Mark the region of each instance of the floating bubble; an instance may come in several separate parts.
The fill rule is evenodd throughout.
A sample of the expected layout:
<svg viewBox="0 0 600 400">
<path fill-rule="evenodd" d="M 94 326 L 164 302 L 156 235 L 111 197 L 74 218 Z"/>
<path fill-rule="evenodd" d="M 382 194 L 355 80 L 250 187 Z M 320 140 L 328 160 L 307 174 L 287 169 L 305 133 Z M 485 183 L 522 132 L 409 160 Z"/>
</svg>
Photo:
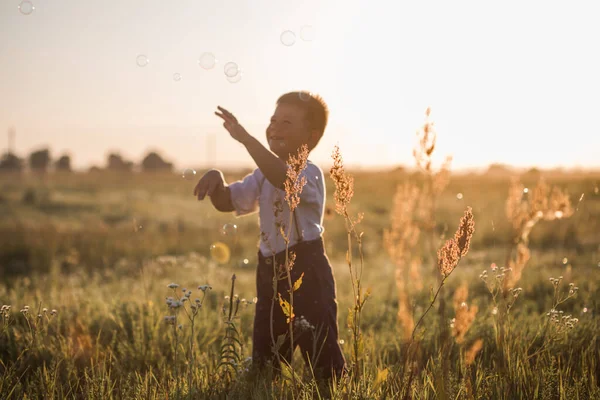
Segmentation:
<svg viewBox="0 0 600 400">
<path fill-rule="evenodd" d="M 344 343 L 346 342 L 342 339 L 341 339 L 338 341 L 340 345 L 346 344 Z"/>
<path fill-rule="evenodd" d="M 210 253 L 213 260 L 220 264 L 227 263 L 230 259 L 230 250 L 228 246 L 222 242 L 214 242 L 210 247 Z"/>
<path fill-rule="evenodd" d="M 462 302 L 461 305 L 462 308 L 466 308 L 467 307 L 467 303 L 466 302 Z"/>
<path fill-rule="evenodd" d="M 237 74 L 238 75 L 236 75 L 232 77 L 228 76 L 226 77 L 229 82 L 232 83 L 238 83 L 242 78 L 242 72 L 240 69 Z"/>
<path fill-rule="evenodd" d="M 18 8 L 21 14 L 25 15 L 29 15 L 33 13 L 35 9 L 35 7 L 31 1 L 30 1 L 24 0 L 26 1 L 22 1 L 19 5 Z"/>
<path fill-rule="evenodd" d="M 227 62 L 224 66 L 224 72 L 227 77 L 234 77 L 239 74 L 240 70 L 238 66 L 235 62 Z"/>
<path fill-rule="evenodd" d="M 289 30 L 286 30 L 282 32 L 280 36 L 280 40 L 282 44 L 289 47 L 290 46 L 294 45 L 296 40 L 296 37 L 295 33 Z"/>
<path fill-rule="evenodd" d="M 133 225 L 133 229 L 135 233 L 140 233 L 143 231 L 144 227 L 142 221 L 136 218 L 135 217 L 132 221 Z"/>
<path fill-rule="evenodd" d="M 180 81 L 182 79 L 182 75 L 179 73 L 174 73 L 173 76 L 173 80 L 176 81 Z"/>
<path fill-rule="evenodd" d="M 304 91 L 300 91 L 298 95 L 299 95 L 300 100 L 304 101 L 308 101 L 311 97 L 311 93 L 309 92 Z"/>
<path fill-rule="evenodd" d="M 582 311 L 584 312 L 582 313 L 587 313 L 588 312 L 588 308 L 586 307 L 584 307 Z"/>
<path fill-rule="evenodd" d="M 196 171 L 193 169 L 185 169 L 182 174 L 182 177 L 187 180 L 191 180 L 195 178 L 196 174 Z"/>
<path fill-rule="evenodd" d="M 141 54 L 136 57 L 136 64 L 140 67 L 144 67 L 149 64 L 149 60 L 147 56 L 143 54 Z"/>
<path fill-rule="evenodd" d="M 463 199 L 463 195 L 462 193 L 458 193 L 456 196 L 456 198 L 460 200 Z"/>
<path fill-rule="evenodd" d="M 238 228 L 236 224 L 230 223 L 225 223 L 221 229 L 221 234 L 224 236 L 234 237 L 237 233 Z"/>
<path fill-rule="evenodd" d="M 569 258 L 565 257 L 562 259 L 562 262 L 565 266 L 568 262 L 568 259 Z"/>
<path fill-rule="evenodd" d="M 234 238 L 237 234 L 237 225 L 235 224 L 227 223 L 221 227 L 221 235 Z"/>
<path fill-rule="evenodd" d="M 495 307 L 492 309 L 492 313 L 493 315 L 497 315 L 498 311 L 498 309 L 499 308 Z"/>
<path fill-rule="evenodd" d="M 208 70 L 214 68 L 217 62 L 216 58 L 213 54 L 209 52 L 205 52 L 199 57 L 198 62 L 198 63 L 202 69 Z"/>
<path fill-rule="evenodd" d="M 315 37 L 314 27 L 310 25 L 306 25 L 300 28 L 300 38 L 304 41 L 313 41 Z"/>
<path fill-rule="evenodd" d="M 528 193 L 529 189 L 528 188 L 524 188 L 523 191 L 524 193 Z"/>
<path fill-rule="evenodd" d="M 245 265 L 248 265 L 249 264 L 249 260 L 247 259 L 243 259 L 242 263 Z"/>
</svg>

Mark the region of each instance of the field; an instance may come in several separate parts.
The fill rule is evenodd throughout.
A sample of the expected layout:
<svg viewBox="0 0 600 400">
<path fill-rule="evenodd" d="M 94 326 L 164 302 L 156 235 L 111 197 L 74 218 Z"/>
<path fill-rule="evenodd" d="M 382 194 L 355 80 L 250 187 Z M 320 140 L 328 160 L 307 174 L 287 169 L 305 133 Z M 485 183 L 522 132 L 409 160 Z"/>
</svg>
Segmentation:
<svg viewBox="0 0 600 400">
<path fill-rule="evenodd" d="M 0 399 L 43 398 L 336 398 L 353 399 L 394 398 L 579 399 L 600 398 L 600 192 L 600 174 L 566 173 L 541 174 L 548 186 L 562 189 L 568 196 L 570 210 L 555 212 L 552 195 L 546 207 L 551 213 L 535 222 L 528 237 L 515 240 L 518 229 L 506 212 L 511 182 L 509 175 L 452 174 L 440 193 L 426 192 L 429 176 L 397 169 L 383 172 L 354 172 L 354 196 L 348 207 L 350 216 L 365 213 L 356 232 L 364 232 L 360 250 L 352 233 L 352 270 L 346 261 L 348 234 L 344 216 L 335 213 L 335 186 L 325 166 L 328 210 L 324 238 L 337 280 L 340 337 L 350 373 L 330 387 L 311 378 L 299 354 L 279 379 L 272 380 L 249 371 L 258 232 L 256 216 L 240 218 L 215 211 L 208 201 L 199 202 L 191 195 L 196 180 L 185 180 L 179 175 L 120 174 L 107 172 L 11 176 L 0 176 L 0 301 L 3 305 L 0 338 Z M 455 232 L 468 206 L 472 208 L 475 229 L 468 251 L 445 279 L 438 269 L 438 251 Z M 411 204 L 406 194 L 394 200 L 397 185 L 411 181 L 421 198 L 435 199 L 422 209 Z M 164 317 L 175 314 L 165 303 L 166 296 L 182 297 L 181 288 L 193 291 L 173 324 Z M 532 172 L 519 178 L 532 196 L 540 175 Z M 214 242 L 222 242 L 231 250 L 231 259 L 221 264 L 223 255 L 209 249 Z M 371 295 L 356 307 L 356 284 Z M 409 223 L 421 233 L 414 241 L 403 236 Z M 228 181 L 240 178 L 245 171 L 226 172 Z M 365 256 L 359 283 L 351 277 L 361 269 L 360 255 Z M 195 312 L 190 306 L 197 297 L 203 304 Z M 534 207 L 524 193 L 522 207 Z M 417 328 L 413 328 L 432 303 L 432 307 Z M 237 318 L 229 319 L 231 306 L 237 311 Z M 223 225 L 237 224 L 224 235 Z M 431 301 L 442 281 L 439 297 Z M 233 273 L 236 284 L 231 297 Z M 196 288 L 209 284 L 213 290 Z"/>
</svg>

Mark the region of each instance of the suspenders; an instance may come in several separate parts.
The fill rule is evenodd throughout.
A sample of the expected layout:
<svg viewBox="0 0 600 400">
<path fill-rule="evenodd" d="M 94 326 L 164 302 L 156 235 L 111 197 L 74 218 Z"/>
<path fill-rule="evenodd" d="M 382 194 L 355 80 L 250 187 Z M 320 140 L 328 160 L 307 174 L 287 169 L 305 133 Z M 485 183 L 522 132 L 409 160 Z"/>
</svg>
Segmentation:
<svg viewBox="0 0 600 400">
<path fill-rule="evenodd" d="M 294 224 L 296 233 L 298 239 L 298 243 L 299 243 L 305 240 L 304 239 L 302 233 L 299 229 L 299 225 L 297 220 L 297 216 L 295 210 L 291 213 L 293 214 L 293 219 L 292 223 Z M 266 179 L 266 178 L 263 174 L 263 176 L 259 183 L 259 197 L 262 192 L 262 188 Z"/>
</svg>

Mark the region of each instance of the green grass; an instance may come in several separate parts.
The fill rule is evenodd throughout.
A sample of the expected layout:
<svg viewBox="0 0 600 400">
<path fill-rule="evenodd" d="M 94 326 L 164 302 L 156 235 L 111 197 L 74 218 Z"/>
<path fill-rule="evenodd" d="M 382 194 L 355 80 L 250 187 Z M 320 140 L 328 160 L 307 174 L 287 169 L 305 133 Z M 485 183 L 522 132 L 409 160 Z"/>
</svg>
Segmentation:
<svg viewBox="0 0 600 400">
<path fill-rule="evenodd" d="M 0 177 L 0 274 L 0 303 L 13 306 L 7 323 L 0 331 L 0 398 L 275 398 L 419 398 L 467 398 L 467 385 L 475 398 L 500 398 L 586 399 L 599 397 L 600 361 L 600 289 L 600 195 L 593 190 L 600 184 L 600 176 L 551 176 L 549 182 L 568 189 L 577 211 L 571 218 L 536 225 L 531 236 L 532 257 L 518 285 L 524 289 L 511 312 L 510 332 L 501 348 L 497 341 L 498 320 L 492 312 L 491 297 L 478 275 L 493 262 L 503 263 L 509 242 L 509 225 L 503 212 L 509 181 L 476 176 L 454 176 L 437 207 L 437 232 L 453 232 L 466 206 L 473 206 L 476 230 L 469 253 L 449 279 L 441 294 L 446 304 L 445 323 L 441 323 L 437 304 L 424 321 L 422 336 L 409 354 L 396 319 L 397 299 L 393 265 L 382 247 L 383 230 L 388 226 L 395 184 L 411 177 L 401 173 L 355 173 L 355 196 L 350 209 L 365 212 L 365 219 L 359 226 L 364 233 L 365 266 L 361 285 L 372 290 L 360 320 L 364 337 L 362 380 L 357 382 L 349 377 L 330 389 L 312 380 L 298 356 L 293 363 L 301 378 L 293 389 L 289 379 L 270 380 L 247 371 L 243 361 L 232 381 L 217 368 L 226 327 L 222 312 L 234 272 L 238 297 L 252 299 L 255 295 L 255 264 L 259 234 L 255 215 L 239 219 L 214 211 L 208 202 L 197 202 L 191 194 L 194 183 L 175 176 L 84 174 L 24 178 Z M 345 259 L 347 240 L 343 220 L 337 215 L 325 221 L 326 248 L 334 267 L 338 293 L 340 337 L 347 361 L 351 359 L 351 334 L 346 327 L 346 319 L 353 300 L 350 278 Z M 172 294 L 171 281 L 193 290 L 192 299 L 203 294 L 195 288 L 206 283 L 212 286 L 195 321 L 192 358 L 190 351 L 190 323 L 180 316 L 176 365 L 173 328 L 163 321 L 169 311 L 164 299 Z M 578 294 L 558 308 L 580 320 L 574 329 L 552 341 L 547 340 L 551 331 L 546 314 L 552 307 L 553 287 L 548 278 L 562 276 L 564 288 L 572 281 L 580 288 Z M 462 346 L 447 336 L 454 290 L 465 281 L 469 287 L 469 303 L 480 308 Z M 425 284 L 422 291 L 413 290 L 413 313 L 417 319 L 429 305 L 429 287 L 436 285 L 429 254 L 422 254 L 426 264 L 422 268 Z M 241 308 L 235 323 L 241 338 L 241 360 L 251 356 L 252 304 Z M 221 266 L 210 259 L 210 243 L 225 240 L 232 250 L 231 261 Z M 57 309 L 58 314 L 40 324 L 35 335 L 20 310 L 27 304 L 30 308 L 28 314 L 36 321 L 39 308 Z M 476 339 L 483 339 L 483 347 L 470 368 L 465 367 L 462 354 Z M 222 237 L 220 228 L 231 221 L 239 225 L 236 237 Z M 333 184 L 328 179 L 328 205 L 333 207 Z M 226 174 L 228 180 L 239 178 L 243 173 Z M 134 232 L 133 218 L 144 228 Z M 174 260 L 159 258 L 166 255 L 177 256 Z"/>
</svg>

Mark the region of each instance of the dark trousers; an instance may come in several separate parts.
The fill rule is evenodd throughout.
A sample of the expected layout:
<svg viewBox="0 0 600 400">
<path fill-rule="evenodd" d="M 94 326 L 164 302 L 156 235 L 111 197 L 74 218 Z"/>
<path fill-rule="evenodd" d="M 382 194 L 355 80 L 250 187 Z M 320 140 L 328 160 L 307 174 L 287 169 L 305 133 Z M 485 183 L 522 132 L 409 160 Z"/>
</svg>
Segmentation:
<svg viewBox="0 0 600 400">
<path fill-rule="evenodd" d="M 289 253 L 295 253 L 295 260 L 291 272 L 292 284 L 303 274 L 302 285 L 294 293 L 293 307 L 295 316 L 294 331 L 294 347 L 299 346 L 306 364 L 310 362 L 316 377 L 330 379 L 333 375 L 340 376 L 345 367 L 345 360 L 338 342 L 337 307 L 335 282 L 329 261 L 325 253 L 322 238 L 312 241 L 302 242 L 290 247 Z M 273 286 L 274 264 L 277 271 L 283 271 L 286 257 L 285 251 L 270 257 L 265 257 L 259 252 L 259 261 L 256 280 L 258 301 L 256 305 L 253 334 L 253 364 L 260 368 L 270 364 L 278 371 L 277 358 L 273 351 L 273 337 L 276 342 L 279 335 L 285 335 L 285 341 L 279 349 L 280 360 L 291 363 L 293 351 L 290 346 L 289 325 L 277 299 L 273 306 L 272 335 L 271 331 L 271 306 L 273 302 Z M 276 298 L 278 293 L 289 302 L 289 285 L 286 277 L 278 280 Z M 302 319 L 314 328 L 300 327 Z"/>
</svg>

